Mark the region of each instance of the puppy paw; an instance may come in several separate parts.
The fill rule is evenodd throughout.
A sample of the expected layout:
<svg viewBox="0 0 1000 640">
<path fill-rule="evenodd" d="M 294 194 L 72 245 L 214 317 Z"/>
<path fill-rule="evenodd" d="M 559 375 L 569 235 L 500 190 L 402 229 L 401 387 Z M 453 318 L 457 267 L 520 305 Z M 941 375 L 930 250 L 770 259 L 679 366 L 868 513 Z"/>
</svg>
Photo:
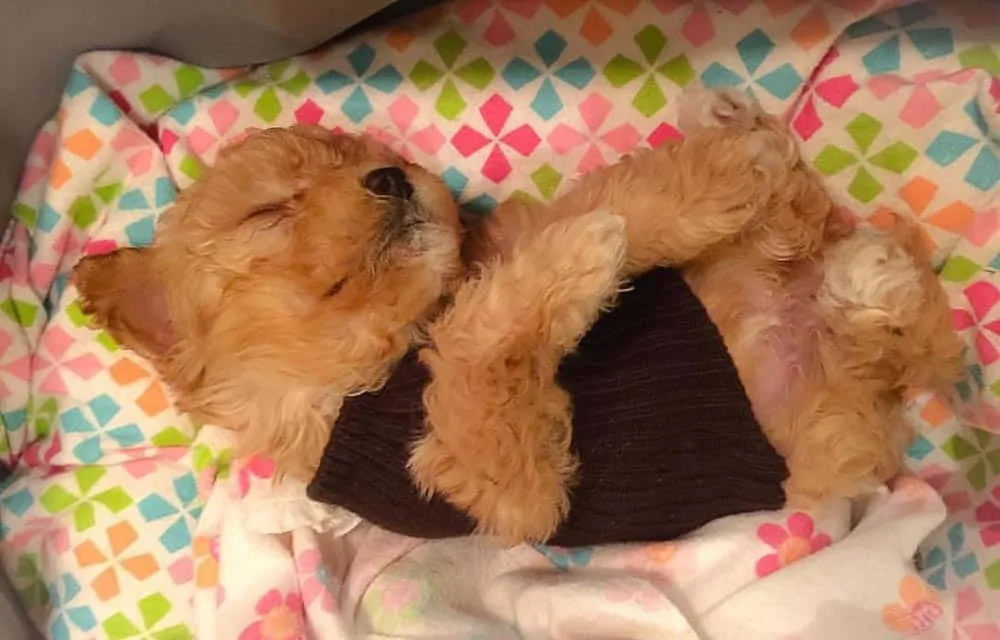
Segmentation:
<svg viewBox="0 0 1000 640">
<path fill-rule="evenodd" d="M 534 274 L 528 281 L 541 289 L 532 299 L 543 300 L 551 342 L 564 348 L 570 348 L 591 325 L 599 313 L 611 303 L 618 289 L 627 246 L 624 217 L 601 210 L 580 216 L 567 218 L 551 225 L 522 253 L 519 259 L 521 269 Z"/>
<path fill-rule="evenodd" d="M 476 521 L 478 533 L 495 537 L 510 545 L 526 542 L 543 542 L 552 536 L 569 511 L 568 483 L 576 467 L 576 460 L 567 452 L 560 462 L 535 460 L 531 469 L 517 469 L 499 477 L 489 477 L 480 470 L 467 468 L 447 446 L 431 434 L 422 439 L 413 449 L 409 463 L 410 473 L 417 486 L 425 495 L 440 494 L 452 504 L 467 513 Z"/>
<path fill-rule="evenodd" d="M 679 109 L 679 127 L 685 134 L 689 135 L 705 129 L 732 126 L 747 130 L 753 129 L 759 125 L 763 112 L 758 104 L 743 91 L 732 89 L 710 89 L 700 87 L 687 90 L 681 97 Z"/>
</svg>

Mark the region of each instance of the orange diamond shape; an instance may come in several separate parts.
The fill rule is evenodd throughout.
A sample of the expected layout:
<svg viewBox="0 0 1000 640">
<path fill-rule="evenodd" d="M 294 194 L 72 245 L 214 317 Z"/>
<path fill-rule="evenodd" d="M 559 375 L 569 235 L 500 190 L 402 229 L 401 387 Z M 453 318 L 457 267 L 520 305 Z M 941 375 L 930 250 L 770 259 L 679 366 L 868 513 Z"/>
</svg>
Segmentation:
<svg viewBox="0 0 1000 640">
<path fill-rule="evenodd" d="M 925 178 L 919 176 L 914 178 L 900 188 L 899 193 L 900 197 L 909 205 L 912 211 L 918 215 L 922 215 L 938 191 L 937 185 L 933 182 Z"/>
<path fill-rule="evenodd" d="M 952 417 L 952 413 L 947 403 L 942 400 L 940 396 L 933 395 L 926 403 L 921 410 L 920 415 L 923 420 L 932 427 L 939 427 Z"/>
<path fill-rule="evenodd" d="M 59 189 L 72 177 L 72 173 L 66 165 L 60 159 L 56 159 L 51 166 L 49 177 L 49 186 L 55 189 Z"/>
<path fill-rule="evenodd" d="M 791 33 L 792 39 L 803 49 L 807 50 L 811 49 L 828 37 L 831 31 L 829 23 L 821 7 L 813 7 L 799 22 L 793 29 Z"/>
<path fill-rule="evenodd" d="M 612 29 L 605 18 L 594 8 L 590 8 L 583 20 L 580 29 L 580 35 L 594 46 L 598 46 L 604 42 L 612 33 Z"/>
<path fill-rule="evenodd" d="M 129 385 L 139 380 L 150 376 L 149 372 L 130 359 L 124 358 L 111 365 L 110 374 L 113 380 L 121 386 Z"/>
<path fill-rule="evenodd" d="M 168 408 L 169 404 L 161 384 L 155 380 L 140 396 L 135 403 L 149 416 L 154 416 Z"/>
<path fill-rule="evenodd" d="M 974 216 L 973 210 L 963 202 L 957 201 L 948 205 L 936 212 L 928 218 L 928 222 L 937 227 L 956 234 L 963 233 L 971 222 Z"/>
<path fill-rule="evenodd" d="M 560 18 L 564 18 L 572 14 L 581 8 L 585 4 L 585 0 L 547 0 L 547 3 L 551 10 Z"/>
<path fill-rule="evenodd" d="M 415 38 L 414 34 L 412 32 L 400 29 L 396 29 L 389 32 L 386 37 L 386 43 L 391 47 L 397 51 L 402 52 L 406 50 Z"/>
<path fill-rule="evenodd" d="M 102 143 L 93 132 L 88 129 L 83 129 L 71 135 L 63 141 L 63 146 L 74 154 L 84 159 L 90 159 L 100 150 Z"/>
</svg>

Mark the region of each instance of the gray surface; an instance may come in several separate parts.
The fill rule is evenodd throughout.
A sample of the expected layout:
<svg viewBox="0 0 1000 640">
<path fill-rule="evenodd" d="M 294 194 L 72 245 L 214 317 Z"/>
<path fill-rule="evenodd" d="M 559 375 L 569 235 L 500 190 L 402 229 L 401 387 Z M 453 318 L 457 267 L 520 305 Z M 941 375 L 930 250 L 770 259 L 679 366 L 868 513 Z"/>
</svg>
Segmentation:
<svg viewBox="0 0 1000 640">
<path fill-rule="evenodd" d="M 73 59 L 82 52 L 98 49 L 147 49 L 203 66 L 233 66 L 263 62 L 290 56 L 318 45 L 392 2 L 392 0 L 0 0 L 0 77 L 5 87 L 0 92 L 0 229 L 5 228 L 20 169 L 36 130 L 55 110 Z"/>
</svg>

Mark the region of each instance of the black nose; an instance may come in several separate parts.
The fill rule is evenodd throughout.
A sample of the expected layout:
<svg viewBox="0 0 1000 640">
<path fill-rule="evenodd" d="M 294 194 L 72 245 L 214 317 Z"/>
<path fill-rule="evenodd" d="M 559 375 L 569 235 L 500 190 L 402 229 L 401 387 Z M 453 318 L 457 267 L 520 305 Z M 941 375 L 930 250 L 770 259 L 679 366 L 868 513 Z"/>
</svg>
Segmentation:
<svg viewBox="0 0 1000 640">
<path fill-rule="evenodd" d="M 363 178 L 363 187 L 377 196 L 390 197 L 407 200 L 413 196 L 414 189 L 403 171 L 397 167 L 383 167 L 370 172 Z"/>
</svg>

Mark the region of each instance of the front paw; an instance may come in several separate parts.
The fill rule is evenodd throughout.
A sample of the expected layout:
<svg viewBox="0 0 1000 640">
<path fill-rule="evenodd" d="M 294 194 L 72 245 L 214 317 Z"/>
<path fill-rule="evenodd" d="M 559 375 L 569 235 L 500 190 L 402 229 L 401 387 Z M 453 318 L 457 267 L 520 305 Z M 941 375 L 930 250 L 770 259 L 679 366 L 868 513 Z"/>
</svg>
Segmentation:
<svg viewBox="0 0 1000 640">
<path fill-rule="evenodd" d="M 569 511 L 568 484 L 576 468 L 576 460 L 568 453 L 558 461 L 536 460 L 531 470 L 517 469 L 498 477 L 490 477 L 478 470 L 463 465 L 447 446 L 431 434 L 422 439 L 413 449 L 409 463 L 410 473 L 417 486 L 425 495 L 440 494 L 452 504 L 470 515 L 477 523 L 477 533 L 495 537 L 512 546 L 524 542 L 543 542 L 552 536 Z"/>
</svg>

